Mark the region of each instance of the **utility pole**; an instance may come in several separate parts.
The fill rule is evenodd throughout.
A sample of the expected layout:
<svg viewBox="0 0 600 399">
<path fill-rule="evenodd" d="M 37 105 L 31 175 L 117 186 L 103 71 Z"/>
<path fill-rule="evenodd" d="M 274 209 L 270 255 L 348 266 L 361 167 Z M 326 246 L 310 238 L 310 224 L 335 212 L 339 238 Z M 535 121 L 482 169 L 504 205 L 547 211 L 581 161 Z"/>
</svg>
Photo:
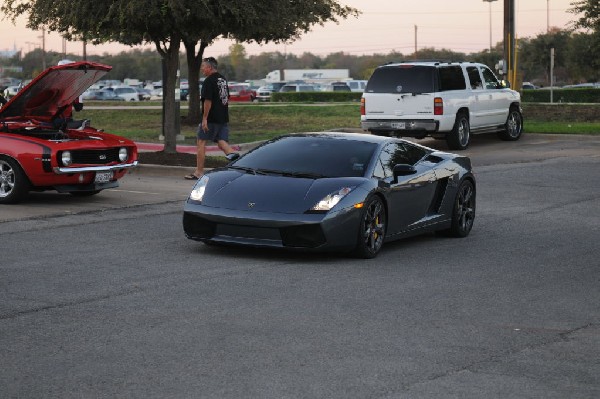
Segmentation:
<svg viewBox="0 0 600 399">
<path fill-rule="evenodd" d="M 555 49 L 551 47 L 550 60 L 550 103 L 553 103 L 553 96 L 554 76 L 554 69 Z"/>
<path fill-rule="evenodd" d="M 417 59 L 417 32 L 418 28 L 417 25 L 414 25 L 414 58 Z"/>
<path fill-rule="evenodd" d="M 43 29 L 40 37 L 42 41 L 42 70 L 44 70 L 46 69 L 45 50 L 45 30 Z"/>
<path fill-rule="evenodd" d="M 516 89 L 516 71 L 515 48 L 515 0 L 504 0 L 504 62 L 507 79 L 513 89 Z"/>
<path fill-rule="evenodd" d="M 489 50 L 491 54 L 492 48 L 492 2 L 496 1 L 498 0 L 483 0 L 484 2 L 488 2 L 489 4 Z"/>
<path fill-rule="evenodd" d="M 551 0 L 547 0 L 547 33 L 549 33 L 549 13 L 550 15 L 549 8 L 549 1 Z"/>
</svg>

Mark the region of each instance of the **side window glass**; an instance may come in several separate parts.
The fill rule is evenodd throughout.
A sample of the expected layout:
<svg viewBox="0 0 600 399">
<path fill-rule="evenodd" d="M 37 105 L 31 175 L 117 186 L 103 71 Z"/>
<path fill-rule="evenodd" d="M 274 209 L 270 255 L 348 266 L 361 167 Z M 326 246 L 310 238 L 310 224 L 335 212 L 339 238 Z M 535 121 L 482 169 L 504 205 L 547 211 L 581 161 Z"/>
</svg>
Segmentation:
<svg viewBox="0 0 600 399">
<path fill-rule="evenodd" d="M 414 165 L 420 161 L 427 153 L 424 149 L 404 143 L 398 145 L 401 149 L 403 156 L 404 162 L 401 162 L 407 164 Z"/>
<path fill-rule="evenodd" d="M 386 176 L 385 177 L 385 172 L 381 162 L 381 157 L 377 162 L 373 173 L 373 177 L 380 179 L 384 179 Z"/>
<path fill-rule="evenodd" d="M 469 66 L 471 67 L 467 67 L 467 71 L 471 87 L 471 89 L 475 90 L 479 90 L 483 89 L 483 85 L 479 72 L 478 68 L 474 66 Z"/>
<path fill-rule="evenodd" d="M 448 66 L 439 68 L 440 86 L 440 91 L 459 90 L 464 90 L 466 87 L 465 80 L 461 66 Z"/>
<path fill-rule="evenodd" d="M 501 86 L 493 72 L 487 68 L 482 68 L 482 73 L 485 83 L 485 85 L 487 89 L 496 89 L 501 87 Z"/>
<path fill-rule="evenodd" d="M 375 177 L 380 177 L 385 178 L 393 176 L 393 167 L 398 164 L 405 164 L 414 165 L 422 159 L 427 153 L 424 149 L 405 143 L 393 143 L 387 145 L 382 151 L 379 158 L 379 165 L 377 165 L 374 174 Z"/>
<path fill-rule="evenodd" d="M 383 177 L 385 178 L 393 176 L 393 169 L 394 163 L 393 159 L 394 151 L 396 146 L 393 144 L 388 144 L 382 151 L 380 155 L 379 161 L 381 165 Z"/>
</svg>

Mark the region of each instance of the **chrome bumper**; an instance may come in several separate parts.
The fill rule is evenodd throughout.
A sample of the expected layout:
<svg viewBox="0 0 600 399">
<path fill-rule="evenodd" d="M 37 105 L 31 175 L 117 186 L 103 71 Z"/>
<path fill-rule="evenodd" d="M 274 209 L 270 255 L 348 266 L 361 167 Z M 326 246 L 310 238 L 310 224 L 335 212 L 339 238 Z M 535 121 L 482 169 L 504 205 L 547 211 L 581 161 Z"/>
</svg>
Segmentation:
<svg viewBox="0 0 600 399">
<path fill-rule="evenodd" d="M 54 173 L 59 174 L 68 174 L 88 172 L 103 172 L 115 170 L 126 169 L 134 167 L 138 165 L 138 160 L 128 164 L 122 164 L 107 166 L 80 167 L 68 168 L 70 167 L 54 167 L 53 169 Z"/>
<path fill-rule="evenodd" d="M 439 123 L 434 120 L 393 120 L 395 121 L 387 120 L 369 120 L 367 121 L 362 121 L 361 124 L 362 129 L 367 130 L 375 130 L 398 131 L 421 131 L 434 132 L 438 130 Z M 400 123 L 404 123 L 404 128 L 396 127 Z"/>
</svg>

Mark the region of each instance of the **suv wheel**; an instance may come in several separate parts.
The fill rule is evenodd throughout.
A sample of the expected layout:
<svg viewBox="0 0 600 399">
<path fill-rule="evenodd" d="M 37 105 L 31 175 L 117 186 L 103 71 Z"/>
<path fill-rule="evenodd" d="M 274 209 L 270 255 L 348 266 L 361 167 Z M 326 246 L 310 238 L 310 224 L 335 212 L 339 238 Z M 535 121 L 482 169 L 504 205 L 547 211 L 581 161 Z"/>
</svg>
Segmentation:
<svg viewBox="0 0 600 399">
<path fill-rule="evenodd" d="M 521 114 L 517 108 L 513 106 L 510 109 L 504 129 L 498 133 L 499 137 L 503 140 L 510 141 L 515 141 L 519 139 L 521 135 L 523 127 L 523 119 Z"/>
<path fill-rule="evenodd" d="M 455 150 L 463 150 L 467 148 L 469 144 L 470 140 L 470 125 L 469 120 L 467 116 L 463 111 L 457 114 L 454 126 L 451 132 L 447 134 L 446 140 L 448 145 L 450 149 Z"/>
</svg>

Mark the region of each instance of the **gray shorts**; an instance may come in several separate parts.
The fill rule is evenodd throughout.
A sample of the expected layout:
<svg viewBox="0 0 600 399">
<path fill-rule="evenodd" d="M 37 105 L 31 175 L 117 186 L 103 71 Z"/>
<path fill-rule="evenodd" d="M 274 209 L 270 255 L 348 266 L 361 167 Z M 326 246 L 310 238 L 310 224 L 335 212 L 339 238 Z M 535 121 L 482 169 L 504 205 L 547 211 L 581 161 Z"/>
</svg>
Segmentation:
<svg viewBox="0 0 600 399">
<path fill-rule="evenodd" d="M 197 138 L 201 140 L 212 141 L 216 143 L 221 140 L 228 142 L 229 128 L 227 123 L 222 124 L 218 123 L 208 123 L 208 131 L 204 131 L 202 128 L 202 125 L 199 125 L 197 132 Z"/>
</svg>

